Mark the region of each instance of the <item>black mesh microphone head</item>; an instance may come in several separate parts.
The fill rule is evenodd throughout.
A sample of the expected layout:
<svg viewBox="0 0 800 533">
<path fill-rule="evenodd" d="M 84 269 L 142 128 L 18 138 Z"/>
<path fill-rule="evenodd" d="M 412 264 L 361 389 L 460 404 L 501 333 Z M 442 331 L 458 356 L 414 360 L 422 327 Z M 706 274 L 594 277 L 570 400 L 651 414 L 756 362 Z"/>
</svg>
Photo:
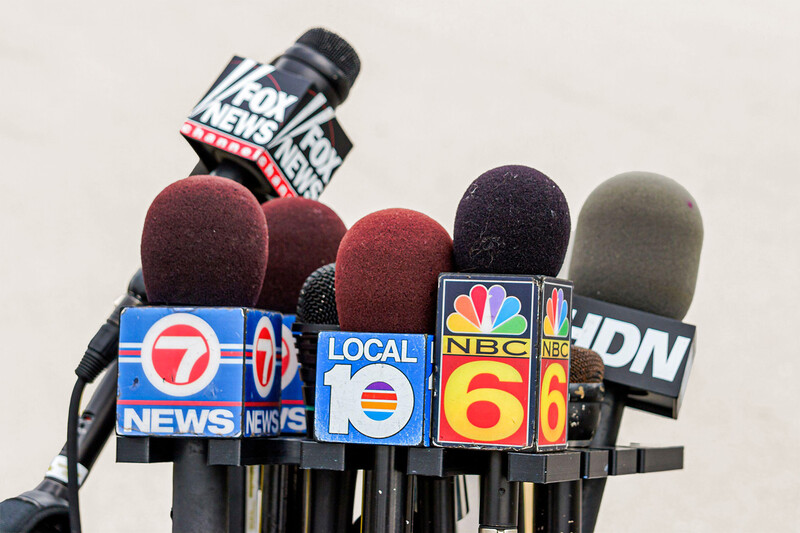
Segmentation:
<svg viewBox="0 0 800 533">
<path fill-rule="evenodd" d="M 360 60 L 358 55 L 352 46 L 346 41 L 338 35 L 331 31 L 324 28 L 312 28 L 304 33 L 296 42 L 310 47 L 316 50 L 333 63 L 343 72 L 350 86 L 354 83 L 360 71 Z"/>
<path fill-rule="evenodd" d="M 693 298 L 703 238 L 703 225 L 697 202 L 688 191 L 674 180 L 657 174 L 645 172 L 628 172 L 614 177 L 599 185 L 588 197 L 579 215 L 569 273 L 577 294 L 679 320 L 685 316 Z"/>
<path fill-rule="evenodd" d="M 311 82 L 317 90 L 324 94 L 333 108 L 345 101 L 360 71 L 360 59 L 352 46 L 336 34 L 323 28 L 313 28 L 305 33 L 273 63 L 276 68 L 292 72 Z"/>
<path fill-rule="evenodd" d="M 570 235 L 570 217 L 568 205 L 562 191 L 550 178 L 535 169 L 519 165 L 507 165 L 487 171 L 470 184 L 457 208 L 453 242 L 456 266 L 458 271 L 505 274 L 557 275 L 563 263 Z"/>
<path fill-rule="evenodd" d="M 335 263 L 330 263 L 319 268 L 310 274 L 306 280 L 300 292 L 297 305 L 297 321 L 309 324 L 317 324 L 338 325 L 338 316 L 335 297 Z"/>
</svg>

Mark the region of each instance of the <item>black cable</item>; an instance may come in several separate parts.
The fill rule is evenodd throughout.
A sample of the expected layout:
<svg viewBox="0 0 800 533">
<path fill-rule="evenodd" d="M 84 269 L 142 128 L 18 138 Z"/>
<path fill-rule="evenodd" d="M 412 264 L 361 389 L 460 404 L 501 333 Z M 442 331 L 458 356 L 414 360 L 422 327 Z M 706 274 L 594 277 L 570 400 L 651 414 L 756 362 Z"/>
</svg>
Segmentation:
<svg viewBox="0 0 800 533">
<path fill-rule="evenodd" d="M 78 428 L 80 401 L 86 382 L 82 377 L 78 377 L 72 392 L 69 406 L 67 430 L 67 482 L 70 528 L 71 533 L 81 533 L 79 502 L 78 461 Z"/>
</svg>

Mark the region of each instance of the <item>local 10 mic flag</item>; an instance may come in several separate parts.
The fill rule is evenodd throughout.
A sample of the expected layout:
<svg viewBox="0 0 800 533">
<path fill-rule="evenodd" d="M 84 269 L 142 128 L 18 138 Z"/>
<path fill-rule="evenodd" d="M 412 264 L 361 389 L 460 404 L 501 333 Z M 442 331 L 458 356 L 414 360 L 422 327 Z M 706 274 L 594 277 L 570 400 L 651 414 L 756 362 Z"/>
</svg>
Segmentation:
<svg viewBox="0 0 800 533">
<path fill-rule="evenodd" d="M 539 451 L 564 449 L 567 444 L 568 382 L 569 375 L 572 281 L 541 276 L 443 273 L 439 279 L 435 356 L 433 442 L 437 446 L 491 449 L 532 449 Z"/>
<path fill-rule="evenodd" d="M 432 336 L 419 334 L 373 333 L 330 331 L 320 332 L 318 342 L 315 400 L 315 422 L 314 435 L 317 440 L 327 442 L 409 446 L 429 446 L 432 372 Z"/>
<path fill-rule="evenodd" d="M 256 437 L 277 435 L 280 431 L 281 349 L 282 317 L 277 313 L 245 308 L 182 307 L 140 307 L 123 309 L 120 321 L 119 363 L 116 431 L 121 436 L 222 437 Z"/>
</svg>

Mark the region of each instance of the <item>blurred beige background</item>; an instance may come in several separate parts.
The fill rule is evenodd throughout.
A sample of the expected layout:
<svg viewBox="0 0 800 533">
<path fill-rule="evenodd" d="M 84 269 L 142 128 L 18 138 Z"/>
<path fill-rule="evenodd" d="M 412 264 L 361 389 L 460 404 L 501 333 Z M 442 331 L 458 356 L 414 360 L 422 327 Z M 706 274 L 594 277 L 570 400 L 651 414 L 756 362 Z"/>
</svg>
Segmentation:
<svg viewBox="0 0 800 533">
<path fill-rule="evenodd" d="M 585 198 L 597 184 L 620 171 L 649 170 L 676 178 L 695 195 L 703 215 L 706 234 L 696 295 L 686 321 L 698 325 L 698 353 L 679 421 L 627 412 L 620 441 L 686 445 L 684 471 L 610 479 L 597 531 L 797 531 L 799 513 L 797 383 L 800 367 L 793 337 L 797 324 L 800 169 L 800 3 L 789 1 L 714 1 L 470 2 L 137 2 L 126 7 L 110 2 L 3 2 L 0 11 L 0 251 L 0 335 L 0 500 L 34 487 L 63 441 L 68 398 L 79 356 L 137 267 L 140 231 L 149 202 L 165 185 L 188 174 L 196 159 L 178 131 L 183 119 L 234 53 L 270 61 L 312 25 L 326 25 L 354 44 L 363 61 L 362 73 L 338 116 L 356 146 L 322 198 L 350 225 L 369 212 L 395 205 L 424 211 L 451 231 L 455 208 L 468 183 L 487 168 L 509 163 L 529 164 L 551 176 L 565 191 L 575 219 Z M 80 494 L 86 532 L 169 531 L 171 472 L 169 465 L 116 465 L 113 443 L 107 447 Z"/>
</svg>

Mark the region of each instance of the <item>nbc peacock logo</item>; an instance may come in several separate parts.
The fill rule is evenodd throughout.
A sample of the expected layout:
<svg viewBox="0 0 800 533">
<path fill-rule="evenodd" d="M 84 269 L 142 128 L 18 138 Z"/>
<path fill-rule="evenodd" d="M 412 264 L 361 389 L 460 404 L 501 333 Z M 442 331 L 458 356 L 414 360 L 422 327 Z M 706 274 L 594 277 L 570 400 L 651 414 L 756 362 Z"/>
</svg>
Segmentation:
<svg viewBox="0 0 800 533">
<path fill-rule="evenodd" d="M 528 324 L 527 319 L 520 314 L 521 306 L 520 300 L 513 296 L 507 296 L 505 289 L 502 285 L 493 285 L 487 289 L 483 284 L 477 284 L 472 287 L 468 295 L 462 294 L 455 299 L 454 305 L 455 311 L 448 316 L 446 323 L 448 329 L 453 333 L 519 335 L 525 332 Z"/>
<path fill-rule="evenodd" d="M 551 295 L 547 300 L 546 309 L 546 314 L 543 327 L 545 336 L 567 337 L 569 333 L 569 321 L 567 317 L 567 305 L 564 299 L 564 294 L 563 289 L 559 289 L 553 288 Z"/>
</svg>

